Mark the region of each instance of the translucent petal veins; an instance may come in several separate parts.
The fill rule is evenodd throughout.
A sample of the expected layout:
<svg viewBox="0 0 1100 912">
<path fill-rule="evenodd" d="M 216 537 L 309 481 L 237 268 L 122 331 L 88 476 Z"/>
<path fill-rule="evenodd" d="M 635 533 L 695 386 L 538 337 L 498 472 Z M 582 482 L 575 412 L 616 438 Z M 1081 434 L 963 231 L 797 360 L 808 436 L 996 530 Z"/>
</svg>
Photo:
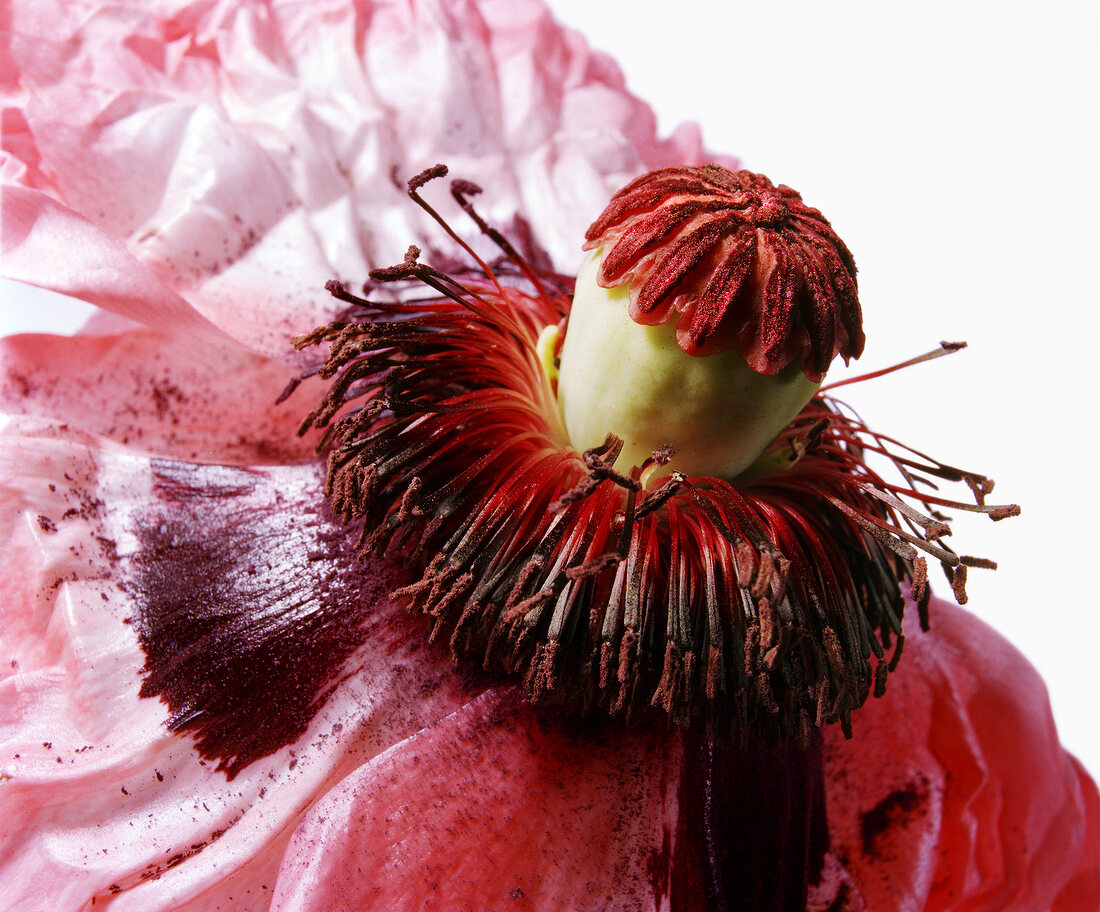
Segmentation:
<svg viewBox="0 0 1100 912">
<path fill-rule="evenodd" d="M 815 396 L 761 458 L 758 470 L 735 482 L 674 474 L 647 488 L 645 467 L 615 466 L 622 442 L 613 437 L 584 454 L 569 448 L 535 348 L 540 331 L 567 316 L 570 297 L 556 291 L 558 277 L 543 285 L 511 246 L 500 263 L 448 276 L 421 263 L 413 250 L 401 266 L 372 275 L 400 292 L 398 303 L 375 303 L 335 284 L 329 289 L 351 305 L 347 319 L 299 338 L 298 347 L 331 344 L 321 373 L 333 381 L 329 392 L 302 424 L 325 428 L 329 460 L 326 492 L 336 513 L 361 527 L 361 551 L 401 557 L 415 578 L 394 595 L 431 620 L 431 638 L 449 644 L 454 656 L 519 675 L 531 699 L 632 720 L 664 715 L 683 727 L 700 721 L 711 737 L 726 740 L 748 732 L 806 739 L 814 728 L 837 720 L 850 731 L 852 713 L 872 693 L 881 693 L 900 655 L 906 583 L 927 623 L 927 555 L 940 561 L 961 600 L 965 566 L 987 566 L 981 559 L 959 557 L 943 540 L 949 529 L 935 507 L 957 507 L 999 516 L 1016 508 L 986 506 L 989 480 L 946 466 L 871 431 L 827 395 Z M 964 483 L 976 502 L 966 505 L 939 496 L 929 478 Z M 872 452 L 894 462 L 901 483 L 889 485 L 863 461 Z M 775 278 L 777 313 L 791 307 L 790 280 Z M 464 209 L 471 189 L 458 187 Z M 531 294 L 518 286 L 533 279 Z"/>
<path fill-rule="evenodd" d="M 691 355 L 707 355 L 735 347 L 755 371 L 772 376 L 794 361 L 812 381 L 819 382 L 835 356 L 859 357 L 864 346 L 854 260 L 819 211 L 805 205 L 794 190 L 747 171 L 731 172 L 717 165 L 662 169 L 643 176 L 620 191 L 586 234 L 586 249 L 604 248 L 599 281 L 606 288 L 630 282 L 630 314 L 639 324 L 664 323 L 677 313 L 678 344 Z"/>
</svg>

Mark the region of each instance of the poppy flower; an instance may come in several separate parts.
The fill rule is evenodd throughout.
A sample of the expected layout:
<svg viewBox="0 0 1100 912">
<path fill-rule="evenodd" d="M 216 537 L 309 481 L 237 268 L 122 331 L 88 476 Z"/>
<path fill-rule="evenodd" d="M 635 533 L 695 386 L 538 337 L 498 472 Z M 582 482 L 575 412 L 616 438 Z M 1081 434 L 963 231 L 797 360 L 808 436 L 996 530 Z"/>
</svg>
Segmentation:
<svg viewBox="0 0 1100 912">
<path fill-rule="evenodd" d="M 410 612 L 390 594 L 418 583 L 389 527 L 379 555 L 326 499 L 326 469 L 295 431 L 302 397 L 327 395 L 311 377 L 279 408 L 271 403 L 314 362 L 290 355 L 290 338 L 346 315 L 347 301 L 316 293 L 334 275 L 350 286 L 412 242 L 430 251 L 425 262 L 451 265 L 463 251 L 408 205 L 401 180 L 445 156 L 453 171 L 484 186 L 485 222 L 501 226 L 551 293 L 557 272 L 576 268 L 584 231 L 614 191 L 645 170 L 708 161 L 691 130 L 658 142 L 649 109 L 626 93 L 616 69 L 531 3 L 206 4 L 145 7 L 20 3 L 6 22 L 3 243 L 5 275 L 79 296 L 104 310 L 76 337 L 18 336 L 3 341 L 3 407 L 13 416 L 0 441 L 3 654 L 0 660 L 0 880 L 11 908 L 228 909 L 734 908 L 733 884 L 768 909 L 804 893 L 810 909 L 1089 909 L 1098 888 L 1096 787 L 1058 743 L 1040 679 L 1012 647 L 961 609 L 930 601 L 931 633 L 907 627 L 904 654 L 884 693 L 851 713 L 851 739 L 836 725 L 806 735 L 814 750 L 764 734 L 751 751 L 674 726 L 533 704 L 521 680 L 452 656 L 431 634 L 459 627 Z M 382 523 L 425 519 L 415 484 L 378 501 Z M 409 296 L 383 298 L 383 311 L 400 312 Z M 436 319 L 456 306 L 421 302 Z"/>
</svg>

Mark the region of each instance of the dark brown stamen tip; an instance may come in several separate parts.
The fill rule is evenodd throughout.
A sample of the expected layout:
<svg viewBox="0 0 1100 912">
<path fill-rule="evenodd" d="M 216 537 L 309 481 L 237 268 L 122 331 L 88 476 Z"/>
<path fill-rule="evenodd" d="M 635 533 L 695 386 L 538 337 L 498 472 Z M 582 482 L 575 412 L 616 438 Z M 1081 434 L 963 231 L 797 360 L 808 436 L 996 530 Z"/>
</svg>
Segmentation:
<svg viewBox="0 0 1100 912">
<path fill-rule="evenodd" d="M 660 488 L 644 497 L 636 508 L 635 519 L 640 519 L 653 512 L 657 511 L 673 497 L 677 494 L 686 482 L 686 477 L 681 473 L 674 471 L 664 482 Z"/>
<path fill-rule="evenodd" d="M 594 577 L 617 566 L 622 559 L 618 554 L 608 553 L 566 570 L 565 575 L 568 580 L 575 581 L 587 577 Z"/>
<path fill-rule="evenodd" d="M 989 559 L 963 555 L 960 558 L 960 562 L 965 566 L 973 568 L 996 570 L 998 566 L 996 562 Z"/>
<path fill-rule="evenodd" d="M 940 347 L 892 366 L 827 384 L 821 387 L 821 392 L 830 391 L 846 385 L 862 382 L 880 377 L 924 362 L 933 360 L 962 350 L 968 347 L 966 342 L 941 342 Z"/>
<path fill-rule="evenodd" d="M 667 465 L 672 459 L 675 454 L 675 448 L 668 444 L 657 447 L 652 453 L 644 462 L 642 468 L 644 470 L 653 467 L 661 467 Z"/>
<path fill-rule="evenodd" d="M 967 577 L 967 568 L 966 564 L 960 564 L 952 569 L 949 575 L 954 596 L 959 605 L 966 605 L 968 598 L 965 588 Z"/>
<path fill-rule="evenodd" d="M 410 245 L 401 264 L 389 267 L 378 268 L 370 271 L 369 276 L 376 281 L 387 282 L 398 281 L 416 276 L 420 265 L 418 261 L 421 253 L 420 249 L 414 245 Z"/>
<path fill-rule="evenodd" d="M 424 170 L 412 178 L 407 183 L 408 191 L 410 195 L 417 193 L 423 186 L 433 180 L 444 177 L 450 172 L 445 164 L 438 164 Z"/>
</svg>

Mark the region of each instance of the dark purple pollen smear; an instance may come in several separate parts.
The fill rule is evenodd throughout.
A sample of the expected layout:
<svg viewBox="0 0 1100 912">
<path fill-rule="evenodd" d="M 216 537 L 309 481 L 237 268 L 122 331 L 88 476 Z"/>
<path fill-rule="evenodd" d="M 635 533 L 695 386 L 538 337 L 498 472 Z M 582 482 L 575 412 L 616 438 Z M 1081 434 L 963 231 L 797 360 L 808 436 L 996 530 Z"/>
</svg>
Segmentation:
<svg viewBox="0 0 1100 912">
<path fill-rule="evenodd" d="M 355 552 L 356 531 L 324 515 L 318 485 L 302 492 L 285 491 L 264 471 L 158 461 L 154 468 L 160 509 L 139 518 L 139 546 L 128 583 L 139 607 L 133 621 L 147 659 L 141 696 L 162 698 L 170 709 L 170 728 L 192 734 L 203 757 L 215 760 L 231 779 L 250 763 L 298 740 L 337 682 L 352 655 L 367 636 L 371 611 L 397 583 L 393 570 L 377 561 L 359 561 Z"/>
</svg>

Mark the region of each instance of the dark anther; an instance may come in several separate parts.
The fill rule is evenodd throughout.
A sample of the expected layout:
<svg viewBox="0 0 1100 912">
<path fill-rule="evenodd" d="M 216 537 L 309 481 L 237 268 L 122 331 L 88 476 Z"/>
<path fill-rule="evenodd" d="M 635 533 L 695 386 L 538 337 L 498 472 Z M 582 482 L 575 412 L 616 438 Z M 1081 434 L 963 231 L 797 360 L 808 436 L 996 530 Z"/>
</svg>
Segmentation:
<svg viewBox="0 0 1100 912">
<path fill-rule="evenodd" d="M 607 553 L 579 565 L 566 569 L 565 574 L 566 578 L 572 581 L 583 578 L 597 575 L 618 565 L 622 559 L 617 553 Z"/>
<path fill-rule="evenodd" d="M 965 588 L 967 577 L 967 565 L 960 563 L 950 574 L 950 579 L 954 597 L 959 605 L 965 605 L 968 600 Z"/>
<path fill-rule="evenodd" d="M 398 265 L 371 270 L 369 274 L 372 279 L 385 282 L 402 280 L 418 276 L 420 266 L 418 259 L 421 252 L 417 246 L 411 244 L 406 253 L 403 263 Z"/>
<path fill-rule="evenodd" d="M 584 451 L 582 459 L 589 474 L 549 505 L 549 512 L 559 512 L 570 504 L 576 503 L 586 498 L 596 491 L 602 482 L 608 480 L 629 492 L 639 492 L 642 488 L 641 483 L 635 478 L 622 474 L 614 469 L 612 463 L 621 450 L 622 441 L 613 435 L 609 435 L 602 445 Z"/>
<path fill-rule="evenodd" d="M 680 491 L 687 479 L 682 473 L 673 472 L 660 488 L 644 497 L 638 505 L 635 514 L 635 520 L 643 518 L 647 515 L 659 509 Z"/>
<path fill-rule="evenodd" d="M 482 233 L 488 237 L 537 289 L 541 295 L 546 296 L 546 291 L 541 278 L 531 267 L 526 258 L 520 255 L 515 248 L 501 232 L 487 223 L 476 210 L 468 198 L 479 194 L 483 191 L 479 185 L 464 179 L 452 180 L 451 190 L 452 196 L 460 207 L 471 219 Z"/>
<path fill-rule="evenodd" d="M 970 488 L 974 496 L 976 503 L 980 506 L 984 506 L 986 496 L 991 493 L 994 488 L 994 484 L 992 480 L 984 477 L 971 475 L 967 474 L 963 479 Z"/>
<path fill-rule="evenodd" d="M 658 447 L 652 454 L 651 459 L 654 465 L 659 466 L 664 466 L 671 460 L 674 454 L 674 448 L 670 445 L 665 445 Z"/>
<path fill-rule="evenodd" d="M 917 556 L 912 563 L 912 568 L 911 587 L 912 595 L 915 601 L 919 602 L 923 600 L 925 596 L 928 582 L 927 560 L 922 556 Z"/>
<path fill-rule="evenodd" d="M 638 480 L 617 471 L 603 456 L 599 455 L 598 448 L 587 450 L 581 456 L 592 477 L 601 480 L 611 480 L 617 485 L 629 491 L 640 491 L 642 486 Z"/>
<path fill-rule="evenodd" d="M 561 495 L 549 505 L 548 512 L 555 513 L 560 512 L 570 505 L 579 502 L 592 494 L 598 487 L 602 480 L 589 475 L 573 487 Z"/>
<path fill-rule="evenodd" d="M 448 174 L 448 169 L 446 165 L 442 164 L 437 164 L 424 170 L 409 180 L 407 184 L 408 192 L 411 196 L 414 194 L 426 184 L 432 180 L 444 177 Z"/>
<path fill-rule="evenodd" d="M 480 231 L 490 237 L 515 262 L 519 262 L 519 258 L 507 240 L 497 230 L 493 228 L 483 219 L 470 202 L 468 198 L 479 194 L 483 191 L 479 185 L 467 180 L 458 179 L 451 182 L 451 195 L 459 206 L 474 222 Z"/>
<path fill-rule="evenodd" d="M 982 569 L 996 570 L 998 565 L 995 561 L 989 559 L 971 556 L 962 555 L 960 559 L 961 564 L 967 567 Z"/>
<path fill-rule="evenodd" d="M 455 179 L 452 183 L 452 195 L 460 205 L 465 209 L 468 204 L 466 197 L 478 195 L 483 192 L 481 187 L 474 182 L 464 179 Z"/>
<path fill-rule="evenodd" d="M 422 478 L 414 477 L 411 481 L 408 488 L 402 497 L 395 521 L 400 524 L 424 515 L 416 504 L 423 488 Z"/>
</svg>

